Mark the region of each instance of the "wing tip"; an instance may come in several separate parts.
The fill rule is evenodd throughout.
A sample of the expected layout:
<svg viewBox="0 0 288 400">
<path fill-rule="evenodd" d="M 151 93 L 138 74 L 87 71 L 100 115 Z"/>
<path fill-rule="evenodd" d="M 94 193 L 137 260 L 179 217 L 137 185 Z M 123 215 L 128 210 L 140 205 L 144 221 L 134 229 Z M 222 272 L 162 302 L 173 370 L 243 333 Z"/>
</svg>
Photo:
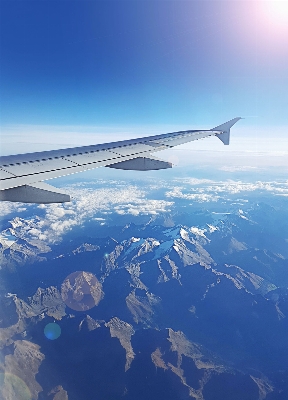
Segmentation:
<svg viewBox="0 0 288 400">
<path fill-rule="evenodd" d="M 231 127 L 235 125 L 240 119 L 245 119 L 242 117 L 236 117 L 210 130 L 215 131 L 221 131 L 215 135 L 222 141 L 224 145 L 229 145 L 230 143 L 230 131 Z"/>
<path fill-rule="evenodd" d="M 223 131 L 223 132 L 228 130 L 229 129 L 241 119 L 245 119 L 242 117 L 236 117 L 220 125 L 215 127 L 212 129 L 210 130 L 216 130 Z"/>
</svg>

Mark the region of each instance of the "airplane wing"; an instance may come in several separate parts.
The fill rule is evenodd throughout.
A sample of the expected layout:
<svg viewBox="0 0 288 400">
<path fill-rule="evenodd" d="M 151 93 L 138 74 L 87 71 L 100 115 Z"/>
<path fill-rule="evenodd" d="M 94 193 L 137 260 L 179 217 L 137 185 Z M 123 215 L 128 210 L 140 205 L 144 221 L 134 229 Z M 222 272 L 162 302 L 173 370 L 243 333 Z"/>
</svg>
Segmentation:
<svg viewBox="0 0 288 400">
<path fill-rule="evenodd" d="M 145 137 L 141 138 L 88 146 L 79 147 L 48 151 L 6 156 L 0 157 L 0 201 L 15 201 L 27 203 L 53 203 L 70 201 L 70 196 L 61 190 L 49 185 L 43 181 L 100 167 L 107 167 L 128 170 L 153 170 L 171 168 L 173 164 L 158 159 L 151 154 L 153 153 L 195 140 L 212 136 L 217 136 L 225 145 L 229 145 L 230 129 L 240 118 L 235 118 L 210 130 L 190 130 Z"/>
</svg>

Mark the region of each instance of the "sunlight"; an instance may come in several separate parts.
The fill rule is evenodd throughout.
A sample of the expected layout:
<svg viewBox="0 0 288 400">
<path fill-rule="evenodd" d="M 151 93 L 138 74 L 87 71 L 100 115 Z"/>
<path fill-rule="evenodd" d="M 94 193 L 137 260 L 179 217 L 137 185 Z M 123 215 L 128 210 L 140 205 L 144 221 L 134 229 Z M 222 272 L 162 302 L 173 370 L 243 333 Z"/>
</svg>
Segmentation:
<svg viewBox="0 0 288 400">
<path fill-rule="evenodd" d="M 263 4 L 264 2 L 265 11 L 270 19 L 282 25 L 283 24 L 287 24 L 288 26 L 288 0 L 275 0 L 273 1 L 264 1 Z"/>
</svg>

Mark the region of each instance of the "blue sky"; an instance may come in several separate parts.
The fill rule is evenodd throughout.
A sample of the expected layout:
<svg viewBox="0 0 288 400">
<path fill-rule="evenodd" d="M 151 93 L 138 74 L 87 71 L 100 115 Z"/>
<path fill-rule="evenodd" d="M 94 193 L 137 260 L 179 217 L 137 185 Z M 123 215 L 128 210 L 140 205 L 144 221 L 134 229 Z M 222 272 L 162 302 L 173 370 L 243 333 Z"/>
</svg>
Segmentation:
<svg viewBox="0 0 288 400">
<path fill-rule="evenodd" d="M 82 126 L 92 127 L 107 126 L 167 126 L 167 131 L 178 126 L 209 128 L 237 116 L 252 117 L 241 121 L 242 127 L 248 126 L 260 130 L 269 127 L 281 127 L 283 133 L 287 127 L 288 83 L 288 9 L 283 6 L 278 16 L 274 4 L 288 2 L 242 1 L 80 1 L 9 1 L 1 0 L 1 129 L 4 136 L 12 126 Z"/>
</svg>

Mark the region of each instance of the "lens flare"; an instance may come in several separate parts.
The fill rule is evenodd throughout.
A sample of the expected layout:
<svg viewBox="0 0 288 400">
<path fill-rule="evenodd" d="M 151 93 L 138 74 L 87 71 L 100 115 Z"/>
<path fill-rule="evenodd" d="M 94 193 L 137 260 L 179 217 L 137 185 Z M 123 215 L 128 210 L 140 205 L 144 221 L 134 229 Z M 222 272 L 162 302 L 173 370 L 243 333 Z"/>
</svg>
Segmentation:
<svg viewBox="0 0 288 400">
<path fill-rule="evenodd" d="M 56 323 L 49 323 L 45 326 L 44 331 L 44 333 L 47 339 L 52 340 L 58 339 L 61 334 L 61 330 L 60 326 Z"/>
<path fill-rule="evenodd" d="M 98 305 L 104 295 L 101 284 L 98 280 L 95 275 L 89 272 L 81 271 L 76 271 L 67 276 L 61 286 L 61 295 L 62 299 L 68 307 L 74 310 L 79 311 L 86 311 Z"/>
<path fill-rule="evenodd" d="M 265 11 L 270 20 L 274 20 L 276 22 L 280 24 L 288 24 L 288 1 L 286 0 L 275 0 L 273 1 L 265 1 L 263 2 Z"/>
</svg>

